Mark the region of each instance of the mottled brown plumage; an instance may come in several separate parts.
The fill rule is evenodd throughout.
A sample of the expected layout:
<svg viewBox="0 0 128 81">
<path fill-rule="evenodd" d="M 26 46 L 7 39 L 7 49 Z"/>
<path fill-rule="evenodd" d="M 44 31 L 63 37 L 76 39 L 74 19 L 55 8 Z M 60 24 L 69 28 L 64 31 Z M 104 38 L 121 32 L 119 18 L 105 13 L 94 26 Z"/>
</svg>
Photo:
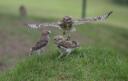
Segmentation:
<svg viewBox="0 0 128 81">
<path fill-rule="evenodd" d="M 53 39 L 55 40 L 55 44 L 56 44 L 61 54 L 60 54 L 59 58 L 64 57 L 62 56 L 67 55 L 68 56 L 74 49 L 79 47 L 79 43 L 75 41 L 68 40 L 62 36 L 57 36 Z"/>
<path fill-rule="evenodd" d="M 101 16 L 91 17 L 86 18 L 82 19 L 73 19 L 69 16 L 65 16 L 63 19 L 58 22 L 46 23 L 38 24 L 40 25 L 34 24 L 28 24 L 29 27 L 34 28 L 40 28 L 41 26 L 44 27 L 48 27 L 46 26 L 52 27 L 56 27 L 63 30 L 63 35 L 67 35 L 67 38 L 70 39 L 70 32 L 72 31 L 76 31 L 75 27 L 73 27 L 81 24 L 91 23 L 89 22 L 103 21 L 107 19 L 112 13 L 112 11 L 109 12 Z"/>
<path fill-rule="evenodd" d="M 72 29 L 73 21 L 71 17 L 67 16 L 65 16 L 61 21 L 59 25 L 61 28 L 62 29 L 64 30 L 63 35 L 67 34 L 66 33 L 66 31 L 70 31 Z"/>
<path fill-rule="evenodd" d="M 30 49 L 32 55 L 32 52 L 37 51 L 39 51 L 43 48 L 47 46 L 49 40 L 49 36 L 50 32 L 46 30 L 44 32 L 43 30 L 41 37 L 39 41 L 37 41 L 35 45 Z"/>
</svg>

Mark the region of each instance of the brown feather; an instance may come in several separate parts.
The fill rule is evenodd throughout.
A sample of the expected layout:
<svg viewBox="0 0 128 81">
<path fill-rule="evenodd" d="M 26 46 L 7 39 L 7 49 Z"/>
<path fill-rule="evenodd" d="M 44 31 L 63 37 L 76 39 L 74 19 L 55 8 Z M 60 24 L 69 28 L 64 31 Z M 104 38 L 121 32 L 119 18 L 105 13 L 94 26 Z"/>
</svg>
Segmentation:
<svg viewBox="0 0 128 81">
<path fill-rule="evenodd" d="M 34 47 L 32 47 L 33 52 L 34 51 L 40 49 L 44 47 L 48 44 L 48 40 L 41 40 L 39 41 L 38 41 Z"/>
</svg>

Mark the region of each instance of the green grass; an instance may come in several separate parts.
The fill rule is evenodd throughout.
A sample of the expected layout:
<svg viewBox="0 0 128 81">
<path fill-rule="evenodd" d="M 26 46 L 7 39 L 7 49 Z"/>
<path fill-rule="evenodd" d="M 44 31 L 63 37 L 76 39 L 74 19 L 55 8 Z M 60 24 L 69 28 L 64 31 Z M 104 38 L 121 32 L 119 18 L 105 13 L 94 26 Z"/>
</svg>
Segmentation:
<svg viewBox="0 0 128 81">
<path fill-rule="evenodd" d="M 36 30 L 25 28 L 25 26 L 23 26 L 19 17 L 1 16 L 5 19 L 1 20 L 0 25 L 1 25 L 0 30 L 2 30 L 0 35 L 4 36 L 6 37 L 1 40 L 1 45 L 5 47 L 7 50 L 11 42 L 11 46 L 12 48 L 14 43 L 12 43 L 16 41 L 20 44 L 17 44 L 22 48 L 16 48 L 18 49 L 14 48 L 8 52 L 5 51 L 1 57 L 1 62 L 2 62 L 8 65 L 9 64 L 12 66 L 11 64 L 17 65 L 16 66 L 5 72 L 3 72 L 0 76 L 0 81 L 21 81 L 19 80 L 26 81 L 78 81 L 104 81 L 102 80 L 111 81 L 127 81 L 128 77 L 128 69 L 127 71 L 128 65 L 127 67 L 128 59 L 127 61 L 128 55 L 127 56 L 128 52 L 127 50 L 128 46 L 128 41 L 127 43 L 128 36 L 127 29 L 125 29 L 111 25 L 105 24 L 88 24 L 77 27 L 77 32 L 72 33 L 74 39 L 79 41 L 82 49 L 78 50 L 68 57 L 65 58 L 61 60 L 58 60 L 57 57 L 58 55 L 57 50 L 53 44 L 53 41 L 49 44 L 48 49 L 49 49 L 44 55 L 40 56 L 33 56 L 29 57 L 21 56 L 23 55 L 28 54 L 29 48 L 37 41 L 40 36 L 40 33 Z M 54 35 L 58 34 L 56 33 L 58 32 L 52 31 L 51 40 L 53 39 L 53 35 Z M 17 64 L 17 61 L 21 60 L 21 57 L 25 59 L 23 62 Z M 27 49 L 25 50 L 20 50 L 22 49 Z M 18 53 L 14 54 L 16 51 Z M 14 51 L 15 49 L 14 53 L 11 51 Z M 24 46 L 21 45 L 23 44 Z"/>
<path fill-rule="evenodd" d="M 29 57 L 23 61 L 21 63 L 17 64 L 15 68 L 8 72 L 7 72 L 1 76 L 0 77 L 0 81 L 127 81 L 128 77 L 128 69 L 127 71 L 128 65 L 128 61 L 126 57 L 123 57 L 122 59 L 122 55 L 119 56 L 118 54 L 111 49 L 101 48 L 85 47 L 87 48 L 82 48 L 75 51 L 68 57 L 61 59 L 57 59 L 58 54 L 55 50 L 44 55 L 39 56 L 37 55 L 36 55 Z"/>
<path fill-rule="evenodd" d="M 8 0 L 4 1 L 0 1 L 0 13 L 3 14 L 14 15 L 18 16 L 19 14 L 18 9 L 21 4 L 26 5 L 28 12 L 28 16 L 31 17 L 35 17 L 40 19 L 51 18 L 49 19 L 55 18 L 59 19 L 66 15 L 73 16 L 75 18 L 80 18 L 81 12 L 81 2 L 82 0 L 52 0 L 53 1 L 49 0 L 24 0 L 20 1 L 14 0 Z M 127 6 L 123 6 L 116 4 L 113 3 L 109 0 L 87 0 L 87 16 L 93 16 L 100 15 L 111 10 L 114 12 L 107 23 L 118 27 L 128 28 L 127 24 L 128 18 L 128 8 Z"/>
<path fill-rule="evenodd" d="M 119 26 L 117 29 L 117 26 L 113 26 L 105 24 L 94 24 L 92 25 L 88 24 L 86 25 L 82 25 L 82 26 L 78 28 L 78 32 L 80 32 L 80 37 L 81 35 L 83 39 L 82 44 L 83 46 L 84 44 L 84 43 L 88 43 L 90 44 L 85 44 L 85 46 L 88 45 L 90 45 L 100 47 L 109 47 L 109 48 L 111 47 L 117 50 L 117 51 L 121 51 L 120 52 L 128 54 L 127 49 L 128 43 L 127 39 L 128 41 L 128 34 L 127 32 L 128 30 L 120 28 Z M 91 42 L 83 42 L 87 40 L 88 40 L 88 39 L 92 41 Z"/>
<path fill-rule="evenodd" d="M 10 69 L 0 74 L 0 81 L 127 81 L 128 77 L 128 50 L 127 52 L 128 44 L 128 28 L 127 24 L 128 18 L 128 10 L 127 12 L 128 7 L 115 4 L 108 0 L 87 0 L 87 16 L 94 16 L 99 15 L 112 9 L 114 12 L 110 18 L 104 23 L 99 24 L 90 24 L 82 25 L 77 27 L 77 32 L 72 33 L 72 39 L 76 40 L 80 42 L 81 48 L 72 53 L 70 56 L 63 59 L 57 59 L 58 53 L 56 48 L 52 41 L 54 36 L 61 33 L 55 30 L 52 30 L 52 35 L 50 35 L 51 39 L 50 44 L 48 45 L 48 49 L 44 54 L 40 56 L 36 55 L 28 57 L 25 56 L 28 55 L 29 49 L 38 40 L 40 36 L 40 31 L 26 28 L 23 24 L 22 18 L 19 16 L 18 9 L 19 5 L 23 4 L 27 6 L 28 14 L 27 21 L 35 21 L 39 22 L 48 21 L 52 21 L 60 18 L 66 15 L 74 16 L 72 17 L 76 18 L 80 18 L 80 13 L 81 1 L 79 0 L 24 0 L 20 1 L 14 0 L 9 0 L 3 1 L 1 0 L 0 3 L 0 64 L 2 65 L 0 68 L 4 66 L 5 68 L 9 67 Z"/>
<path fill-rule="evenodd" d="M 113 26 L 105 24 L 88 24 L 86 25 L 82 25 L 78 27 L 77 28 L 77 32 L 72 33 L 74 39 L 79 41 L 81 46 L 81 49 L 76 50 L 72 55 L 63 59 L 57 59 L 58 55 L 59 55 L 55 46 L 54 44 L 53 46 L 53 41 L 50 41 L 50 43 L 48 47 L 49 50 L 43 55 L 40 56 L 36 55 L 28 57 L 22 56 L 22 61 L 17 63 L 16 66 L 0 74 L 0 81 L 52 81 L 106 81 L 127 81 L 128 77 L 128 69 L 127 71 L 128 65 L 128 59 L 127 61 L 128 55 L 128 50 L 127 52 L 128 44 L 127 40 L 128 38 L 128 34 L 127 32 L 128 30 Z M 20 43 L 18 45 L 25 44 L 26 48 L 28 49 L 38 40 L 40 33 L 36 30 L 26 28 L 23 26 L 18 18 L 12 19 L 14 18 L 8 18 L 4 17 L 4 21 L 3 19 L 0 24 L 2 25 L 0 29 L 2 30 L 1 33 L 7 37 L 3 39 L 1 45 L 5 46 L 7 50 L 6 42 L 14 43 L 12 42 L 16 40 Z M 10 56 L 14 54 L 11 51 L 10 52 L 6 52 L 3 54 L 8 55 L 8 57 L 4 58 L 1 62 L 5 62 L 7 64 L 15 64 L 21 56 L 16 56 L 18 55 Z M 24 55 L 24 53 L 27 54 L 29 50 L 20 52 L 19 49 L 15 50 L 16 49 L 11 49 L 19 52 L 16 53 Z M 54 35 L 58 34 L 56 33 L 58 32 L 52 31 L 51 40 L 53 40 L 53 35 Z M 21 49 L 24 49 L 24 46 L 21 46 Z"/>
</svg>

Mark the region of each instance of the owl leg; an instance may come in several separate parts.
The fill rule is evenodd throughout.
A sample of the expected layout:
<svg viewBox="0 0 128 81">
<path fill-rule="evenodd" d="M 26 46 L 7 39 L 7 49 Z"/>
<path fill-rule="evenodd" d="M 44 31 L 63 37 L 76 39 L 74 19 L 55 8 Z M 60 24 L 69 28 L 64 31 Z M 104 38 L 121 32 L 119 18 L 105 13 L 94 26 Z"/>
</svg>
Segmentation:
<svg viewBox="0 0 128 81">
<path fill-rule="evenodd" d="M 70 33 L 71 32 L 67 31 L 67 40 L 70 40 L 71 38 Z"/>
<path fill-rule="evenodd" d="M 32 55 L 33 53 L 32 47 L 31 49 L 30 47 L 30 51 L 29 55 Z"/>
<path fill-rule="evenodd" d="M 60 51 L 60 55 L 58 57 L 59 59 L 63 57 L 65 54 L 65 49 L 60 49 L 59 53 Z"/>
<path fill-rule="evenodd" d="M 41 50 L 39 50 L 41 49 L 37 50 L 37 54 L 40 55 L 41 54 Z"/>
<path fill-rule="evenodd" d="M 66 37 L 66 31 L 64 29 L 63 33 L 63 37 Z"/>
<path fill-rule="evenodd" d="M 45 52 L 45 49 L 43 48 L 40 49 L 41 52 Z"/>
<path fill-rule="evenodd" d="M 65 56 L 69 56 L 71 54 L 72 50 L 73 49 L 67 49 L 67 55 Z"/>
<path fill-rule="evenodd" d="M 67 53 L 66 57 L 70 55 L 70 53 Z"/>
<path fill-rule="evenodd" d="M 63 35 L 66 35 L 66 31 L 63 31 Z"/>
<path fill-rule="evenodd" d="M 63 33 L 63 36 L 68 40 L 70 40 L 70 36 L 69 31 L 65 30 Z"/>
<path fill-rule="evenodd" d="M 63 55 L 65 54 L 61 53 L 60 54 L 58 57 L 59 59 L 63 57 Z"/>
</svg>

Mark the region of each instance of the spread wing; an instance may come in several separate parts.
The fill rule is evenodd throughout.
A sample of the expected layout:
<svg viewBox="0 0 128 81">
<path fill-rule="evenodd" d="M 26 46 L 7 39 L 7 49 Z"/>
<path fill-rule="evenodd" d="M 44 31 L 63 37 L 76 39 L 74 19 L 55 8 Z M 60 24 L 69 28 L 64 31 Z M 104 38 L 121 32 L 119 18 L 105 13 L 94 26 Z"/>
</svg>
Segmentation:
<svg viewBox="0 0 128 81">
<path fill-rule="evenodd" d="M 75 20 L 73 21 L 74 23 L 74 25 L 79 25 L 93 22 L 99 21 L 103 21 L 107 19 L 112 13 L 112 11 L 109 12 L 101 16 L 91 17 L 87 17 L 89 18 Z"/>
<path fill-rule="evenodd" d="M 24 24 L 28 26 L 27 27 L 33 28 L 36 29 L 43 27 L 52 27 L 59 28 L 60 30 L 59 23 L 61 22 L 53 22 L 49 23 L 45 23 L 35 24 L 36 23 L 28 24 Z"/>
</svg>

